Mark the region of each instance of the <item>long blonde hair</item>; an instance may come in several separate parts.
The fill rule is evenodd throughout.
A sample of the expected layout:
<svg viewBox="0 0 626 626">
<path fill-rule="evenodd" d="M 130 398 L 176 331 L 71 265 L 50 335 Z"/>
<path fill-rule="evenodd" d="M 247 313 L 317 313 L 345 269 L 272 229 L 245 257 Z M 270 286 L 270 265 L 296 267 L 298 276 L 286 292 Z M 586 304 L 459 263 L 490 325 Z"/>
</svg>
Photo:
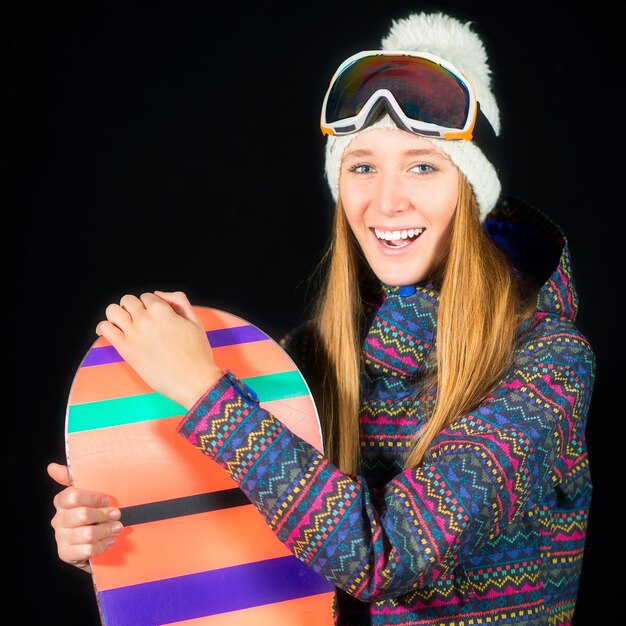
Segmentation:
<svg viewBox="0 0 626 626">
<path fill-rule="evenodd" d="M 459 194 L 447 251 L 442 265 L 431 279 L 439 294 L 436 343 L 436 361 L 425 381 L 426 387 L 436 390 L 435 404 L 423 427 L 417 432 L 406 461 L 406 468 L 419 467 L 429 446 L 440 431 L 459 417 L 477 406 L 497 383 L 510 362 L 519 323 L 531 312 L 529 307 L 523 308 L 518 284 L 506 257 L 489 238 L 480 222 L 478 208 L 471 187 L 465 178 L 460 174 Z M 324 280 L 314 314 L 318 336 L 317 366 L 323 369 L 321 418 L 324 434 L 325 453 L 343 472 L 357 474 L 360 458 L 359 423 L 361 346 L 366 320 L 362 293 L 372 281 L 373 275 L 363 258 L 339 200 L 336 208 L 332 238 L 322 264 L 325 269 Z"/>
</svg>

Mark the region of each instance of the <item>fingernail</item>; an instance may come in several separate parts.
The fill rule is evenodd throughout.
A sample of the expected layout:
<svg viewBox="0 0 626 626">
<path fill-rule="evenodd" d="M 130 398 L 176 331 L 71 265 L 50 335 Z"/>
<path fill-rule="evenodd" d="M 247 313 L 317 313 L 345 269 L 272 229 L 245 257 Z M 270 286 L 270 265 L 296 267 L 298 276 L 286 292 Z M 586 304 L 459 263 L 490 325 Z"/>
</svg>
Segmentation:
<svg viewBox="0 0 626 626">
<path fill-rule="evenodd" d="M 121 513 L 119 509 L 112 509 L 108 514 L 109 519 L 114 520 L 119 520 L 121 517 Z"/>
<path fill-rule="evenodd" d="M 110 502 L 110 501 L 109 497 L 106 497 L 106 496 L 101 499 L 101 503 L 100 506 L 109 506 Z"/>
<path fill-rule="evenodd" d="M 114 545 L 116 542 L 115 538 L 111 537 L 108 538 L 104 540 L 105 547 L 110 547 Z"/>
<path fill-rule="evenodd" d="M 123 525 L 119 522 L 115 522 L 111 527 L 111 530 L 112 532 L 117 534 L 118 533 L 123 529 Z"/>
</svg>

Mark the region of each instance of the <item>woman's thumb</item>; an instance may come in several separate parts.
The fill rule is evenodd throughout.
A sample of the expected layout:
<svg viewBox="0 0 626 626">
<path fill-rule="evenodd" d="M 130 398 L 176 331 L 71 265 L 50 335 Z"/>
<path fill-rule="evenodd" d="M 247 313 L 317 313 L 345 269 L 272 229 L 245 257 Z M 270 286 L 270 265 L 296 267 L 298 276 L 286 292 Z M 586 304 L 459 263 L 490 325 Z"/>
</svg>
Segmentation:
<svg viewBox="0 0 626 626">
<path fill-rule="evenodd" d="M 71 483 L 68 466 L 56 463 L 50 463 L 47 467 L 47 472 L 50 477 L 54 480 L 61 485 L 66 487 L 71 486 Z"/>
</svg>

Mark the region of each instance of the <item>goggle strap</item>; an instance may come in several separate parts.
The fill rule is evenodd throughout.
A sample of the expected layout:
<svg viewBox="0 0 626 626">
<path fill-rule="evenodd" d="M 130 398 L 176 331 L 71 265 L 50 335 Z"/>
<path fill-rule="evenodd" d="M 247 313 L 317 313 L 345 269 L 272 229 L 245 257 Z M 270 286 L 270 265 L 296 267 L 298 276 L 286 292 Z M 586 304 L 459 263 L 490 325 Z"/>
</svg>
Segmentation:
<svg viewBox="0 0 626 626">
<path fill-rule="evenodd" d="M 480 107 L 480 101 L 477 104 L 478 107 L 476 121 L 472 133 L 472 140 L 481 150 L 485 156 L 495 168 L 496 172 L 500 173 L 501 157 L 501 153 L 498 138 L 492 126 L 483 113 Z"/>
</svg>

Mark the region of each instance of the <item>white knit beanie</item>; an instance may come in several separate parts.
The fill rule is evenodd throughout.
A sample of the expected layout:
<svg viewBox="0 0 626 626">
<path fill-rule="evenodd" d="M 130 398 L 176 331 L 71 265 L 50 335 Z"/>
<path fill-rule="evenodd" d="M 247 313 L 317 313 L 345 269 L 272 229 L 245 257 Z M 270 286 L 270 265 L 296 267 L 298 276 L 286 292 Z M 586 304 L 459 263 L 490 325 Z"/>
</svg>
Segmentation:
<svg viewBox="0 0 626 626">
<path fill-rule="evenodd" d="M 383 38 L 381 46 L 382 50 L 399 50 L 431 53 L 449 62 L 461 71 L 474 88 L 481 110 L 498 136 L 500 131 L 499 110 L 494 96 L 491 91 L 491 72 L 483 43 L 476 33 L 471 30 L 471 22 L 463 23 L 452 17 L 441 13 L 417 13 L 393 22 L 388 34 Z M 495 205 L 500 194 L 501 186 L 495 167 L 474 142 L 465 140 L 428 139 L 446 153 L 467 178 L 474 191 L 479 206 L 481 221 Z M 328 135 L 325 152 L 325 169 L 327 181 L 335 202 L 338 198 L 341 161 L 344 151 L 359 133 L 378 128 L 398 128 L 388 114 L 374 124 L 356 133 L 342 136 Z"/>
</svg>

